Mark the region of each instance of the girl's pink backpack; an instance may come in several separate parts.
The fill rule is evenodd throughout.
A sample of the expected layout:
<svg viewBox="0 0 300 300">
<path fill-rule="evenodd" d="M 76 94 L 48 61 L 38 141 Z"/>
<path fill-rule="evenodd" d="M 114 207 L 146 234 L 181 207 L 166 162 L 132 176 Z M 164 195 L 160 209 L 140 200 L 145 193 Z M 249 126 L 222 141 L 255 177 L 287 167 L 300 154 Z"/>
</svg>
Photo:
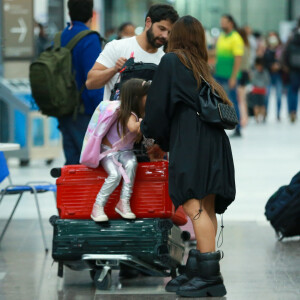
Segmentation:
<svg viewBox="0 0 300 300">
<path fill-rule="evenodd" d="M 112 125 L 117 119 L 118 115 L 118 111 L 120 107 L 120 101 L 115 101 L 103 100 L 98 106 L 95 110 L 90 120 L 84 139 L 80 159 L 80 163 L 92 168 L 97 168 L 101 159 L 111 152 L 115 152 L 125 146 L 136 138 L 136 135 L 129 132 L 124 137 L 113 144 L 111 149 L 100 154 L 102 140 L 106 135 Z"/>
</svg>

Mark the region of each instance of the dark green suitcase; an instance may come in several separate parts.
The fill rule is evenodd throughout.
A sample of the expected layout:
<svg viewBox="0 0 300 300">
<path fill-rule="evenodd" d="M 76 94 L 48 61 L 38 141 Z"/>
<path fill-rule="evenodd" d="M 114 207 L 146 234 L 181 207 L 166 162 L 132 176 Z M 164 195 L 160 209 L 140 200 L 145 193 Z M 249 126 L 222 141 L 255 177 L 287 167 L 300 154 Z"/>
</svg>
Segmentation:
<svg viewBox="0 0 300 300">
<path fill-rule="evenodd" d="M 103 223 L 96 223 L 92 220 L 60 219 L 54 215 L 50 220 L 54 228 L 52 254 L 52 256 L 55 261 L 67 263 L 68 262 L 81 260 L 83 255 L 88 254 L 124 254 L 134 256 L 142 261 L 162 269 L 176 268 L 181 264 L 184 253 L 184 241 L 185 237 L 180 228 L 173 224 L 171 220 L 165 219 L 141 219 L 126 221 L 128 220 L 113 220 Z"/>
</svg>

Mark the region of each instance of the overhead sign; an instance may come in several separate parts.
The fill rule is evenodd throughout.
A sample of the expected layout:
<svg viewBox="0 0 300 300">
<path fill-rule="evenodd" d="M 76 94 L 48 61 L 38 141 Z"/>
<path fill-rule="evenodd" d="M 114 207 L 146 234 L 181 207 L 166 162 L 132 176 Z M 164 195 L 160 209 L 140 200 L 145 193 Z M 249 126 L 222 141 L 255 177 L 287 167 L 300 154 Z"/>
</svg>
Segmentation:
<svg viewBox="0 0 300 300">
<path fill-rule="evenodd" d="M 34 53 L 33 28 L 33 0 L 2 0 L 3 4 L 3 24 L 4 40 L 3 38 L 4 47 L 3 52 L 4 58 L 28 58 L 32 57 Z"/>
</svg>

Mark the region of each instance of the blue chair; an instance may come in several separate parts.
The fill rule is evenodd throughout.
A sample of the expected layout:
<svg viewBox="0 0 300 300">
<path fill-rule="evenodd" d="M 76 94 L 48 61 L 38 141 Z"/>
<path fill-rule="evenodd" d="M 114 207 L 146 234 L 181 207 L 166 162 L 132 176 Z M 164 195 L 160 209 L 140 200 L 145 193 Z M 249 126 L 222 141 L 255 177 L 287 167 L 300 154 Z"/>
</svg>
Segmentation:
<svg viewBox="0 0 300 300">
<path fill-rule="evenodd" d="M 48 249 L 44 231 L 40 209 L 38 201 L 38 194 L 48 192 L 54 192 L 55 201 L 56 203 L 56 185 L 48 182 L 28 182 L 23 185 L 14 185 L 12 182 L 7 164 L 7 162 L 3 152 L 0 151 L 0 184 L 7 178 L 10 183 L 6 187 L 0 190 L 0 205 L 5 195 L 19 195 L 14 207 L 2 231 L 0 238 L 0 244 L 2 240 L 9 225 L 17 207 L 19 204 L 22 197 L 25 192 L 29 192 L 34 195 L 35 202 L 37 210 L 40 228 L 41 230 L 45 251 L 48 252 Z"/>
</svg>

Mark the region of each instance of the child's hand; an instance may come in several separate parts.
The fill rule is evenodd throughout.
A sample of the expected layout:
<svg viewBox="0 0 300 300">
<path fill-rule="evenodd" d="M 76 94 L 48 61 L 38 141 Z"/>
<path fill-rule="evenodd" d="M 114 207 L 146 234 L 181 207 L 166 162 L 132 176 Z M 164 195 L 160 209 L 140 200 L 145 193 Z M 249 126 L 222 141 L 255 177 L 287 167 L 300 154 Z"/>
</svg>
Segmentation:
<svg viewBox="0 0 300 300">
<path fill-rule="evenodd" d="M 140 121 L 137 121 L 135 116 L 133 115 L 131 115 L 128 121 L 127 126 L 128 130 L 131 132 L 139 133 L 140 131 Z"/>
</svg>

